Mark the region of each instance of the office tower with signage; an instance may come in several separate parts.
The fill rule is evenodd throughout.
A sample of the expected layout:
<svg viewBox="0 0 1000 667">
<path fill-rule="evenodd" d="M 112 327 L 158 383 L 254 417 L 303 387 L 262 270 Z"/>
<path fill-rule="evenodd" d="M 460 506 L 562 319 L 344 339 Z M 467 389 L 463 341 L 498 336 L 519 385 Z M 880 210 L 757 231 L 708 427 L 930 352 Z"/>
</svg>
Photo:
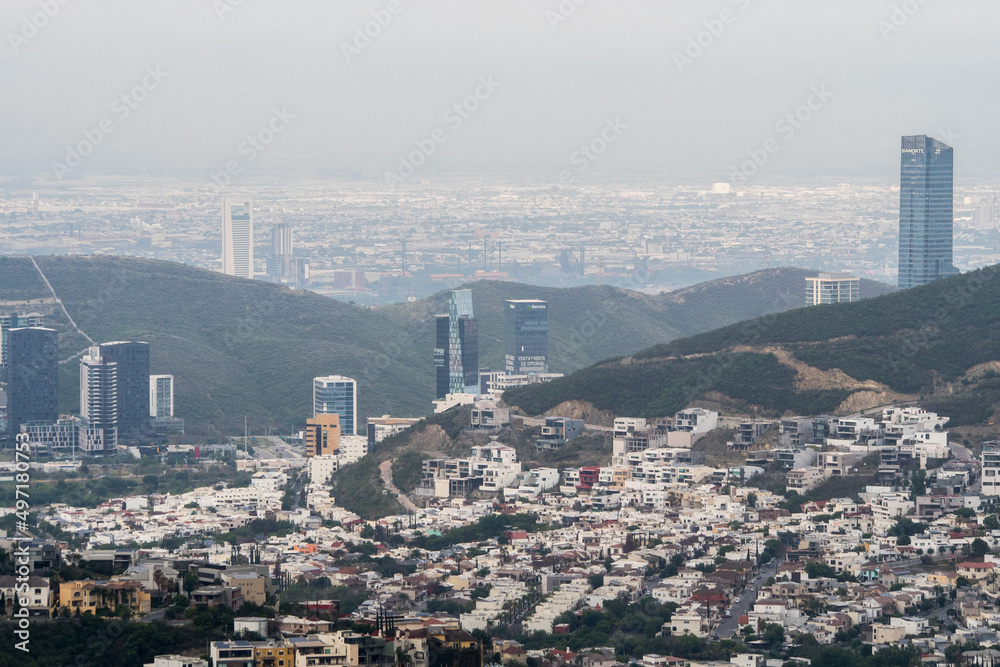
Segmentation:
<svg viewBox="0 0 1000 667">
<path fill-rule="evenodd" d="M 505 371 L 507 375 L 548 373 L 548 303 L 540 300 L 508 300 L 505 304 Z"/>
<path fill-rule="evenodd" d="M 225 197 L 223 201 L 222 237 L 222 272 L 229 275 L 252 279 L 254 275 L 254 261 L 253 204 L 252 199 Z"/>
<path fill-rule="evenodd" d="M 436 368 L 436 398 L 440 399 L 449 393 L 479 394 L 479 375 L 478 334 L 477 324 L 474 318 L 471 290 L 451 290 L 448 315 L 435 315 L 436 344 L 434 350 L 434 361 Z"/>
<path fill-rule="evenodd" d="M 957 273 L 953 263 L 953 148 L 925 135 L 902 136 L 900 190 L 898 285 L 902 289 L 923 285 Z"/>
<path fill-rule="evenodd" d="M 344 435 L 356 435 L 357 415 L 357 382 L 352 378 L 336 375 L 313 378 L 313 413 L 315 417 L 324 414 L 339 414 L 340 433 Z"/>
<path fill-rule="evenodd" d="M 148 343 L 137 341 L 116 341 L 99 345 L 99 355 L 117 364 L 118 438 L 147 435 L 150 430 L 149 378 L 150 374 L 150 347 Z"/>
<path fill-rule="evenodd" d="M 7 387 L 8 435 L 12 436 L 20 431 L 21 425 L 36 421 L 56 422 L 58 415 L 58 334 L 54 329 L 43 327 L 11 328 L 7 333 L 8 362 Z"/>
</svg>

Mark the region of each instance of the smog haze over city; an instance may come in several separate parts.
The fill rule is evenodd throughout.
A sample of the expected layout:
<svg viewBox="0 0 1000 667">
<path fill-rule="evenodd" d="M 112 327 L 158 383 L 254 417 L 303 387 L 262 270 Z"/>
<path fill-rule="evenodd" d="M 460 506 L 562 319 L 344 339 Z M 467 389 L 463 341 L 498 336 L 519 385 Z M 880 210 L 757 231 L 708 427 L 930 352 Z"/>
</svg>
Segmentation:
<svg viewBox="0 0 1000 667">
<path fill-rule="evenodd" d="M 3 0 L 0 4 L 0 503 L 0 667 L 317 667 L 998 667 L 1000 656 L 1000 264 L 998 251 L 1000 2 L 980 0 Z"/>
<path fill-rule="evenodd" d="M 446 283 L 427 276 L 485 273 L 555 286 L 591 282 L 625 285 L 624 277 L 642 271 L 644 289 L 668 289 L 775 265 L 847 271 L 894 283 L 898 144 L 900 135 L 929 134 L 956 148 L 957 225 L 971 227 L 956 244 L 957 264 L 968 269 L 993 261 L 994 238 L 973 221 L 975 205 L 995 199 L 991 180 L 1000 133 L 987 110 L 996 102 L 997 43 L 990 28 L 1000 11 L 994 3 L 889 2 L 639 2 L 309 2 L 280 3 L 197 0 L 135 3 L 109 0 L 96 7 L 60 0 L 50 5 L 12 0 L 5 8 L 2 80 L 12 98 L 0 108 L 0 120 L 9 130 L 0 151 L 5 186 L 3 244 L 9 251 L 137 255 L 219 269 L 221 196 L 251 196 L 256 200 L 254 232 L 259 245 L 268 242 L 268 227 L 283 223 L 294 229 L 296 254 L 310 260 L 313 289 L 342 297 L 326 270 L 368 271 L 365 288 L 351 295 L 356 302 L 384 303 L 428 294 Z M 568 272 L 562 252 L 590 246 L 582 271 Z M 402 284 L 378 286 L 375 273 L 405 271 Z M 26 226 L 19 213 L 37 208 L 41 220 Z M 729 183 L 733 192 L 712 198 L 713 184 Z M 170 212 L 134 209 L 149 203 L 173 205 Z M 258 253 L 256 271 L 264 273 L 264 253 Z"/>
</svg>

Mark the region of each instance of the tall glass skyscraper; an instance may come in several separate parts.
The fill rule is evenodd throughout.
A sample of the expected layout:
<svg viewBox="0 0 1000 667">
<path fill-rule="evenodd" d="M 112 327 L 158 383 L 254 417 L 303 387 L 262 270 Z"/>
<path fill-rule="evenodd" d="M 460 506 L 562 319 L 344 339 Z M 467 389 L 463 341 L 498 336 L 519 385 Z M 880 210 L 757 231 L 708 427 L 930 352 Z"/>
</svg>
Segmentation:
<svg viewBox="0 0 1000 667">
<path fill-rule="evenodd" d="M 953 148 L 925 135 L 902 136 L 901 155 L 898 285 L 902 289 L 926 284 L 957 273 L 953 263 Z"/>
<path fill-rule="evenodd" d="M 548 373 L 548 335 L 547 302 L 539 300 L 507 300 L 505 306 L 505 371 L 507 375 L 515 374 Z"/>
<path fill-rule="evenodd" d="M 80 415 L 89 422 L 89 427 L 103 431 L 101 440 L 106 448 L 112 448 L 117 444 L 118 422 L 118 363 L 105 356 L 101 356 L 100 347 L 96 346 L 90 348 L 80 362 Z"/>
<path fill-rule="evenodd" d="M 37 421 L 55 422 L 58 417 L 58 335 L 54 329 L 41 327 L 10 328 L 7 341 L 8 351 L 8 435 L 12 437 L 20 431 L 20 426 L 28 422 Z"/>
<path fill-rule="evenodd" d="M 276 281 L 283 281 L 289 279 L 290 265 L 294 259 L 293 252 L 293 237 L 292 230 L 287 224 L 281 223 L 274 226 L 271 231 L 272 240 L 270 253 L 267 259 L 267 275 Z"/>
<path fill-rule="evenodd" d="M 117 426 L 119 439 L 123 436 L 140 436 L 150 433 L 150 399 L 149 388 L 150 366 L 150 347 L 147 342 L 135 341 L 116 341 L 99 345 L 99 356 L 116 364 Z"/>
<path fill-rule="evenodd" d="M 437 381 L 436 388 L 436 397 L 440 399 L 449 393 L 479 393 L 479 379 L 478 330 L 474 316 L 471 290 L 451 290 L 449 305 L 449 315 L 436 315 L 436 342 L 434 354 Z"/>
<path fill-rule="evenodd" d="M 335 414 L 339 415 L 340 432 L 344 435 L 356 435 L 357 415 L 357 382 L 352 378 L 336 375 L 316 377 L 313 384 L 314 417 L 323 414 Z"/>
<path fill-rule="evenodd" d="M 253 204 L 252 199 L 242 199 L 223 197 L 222 259 L 223 273 L 250 279 L 254 278 L 254 259 Z"/>
</svg>

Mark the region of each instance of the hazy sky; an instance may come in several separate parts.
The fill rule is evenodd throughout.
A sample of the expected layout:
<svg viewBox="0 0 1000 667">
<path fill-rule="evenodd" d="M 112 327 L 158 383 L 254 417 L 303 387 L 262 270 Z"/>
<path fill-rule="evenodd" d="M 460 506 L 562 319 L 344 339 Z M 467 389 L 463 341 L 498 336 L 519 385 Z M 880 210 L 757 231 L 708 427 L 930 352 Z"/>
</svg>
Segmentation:
<svg viewBox="0 0 1000 667">
<path fill-rule="evenodd" d="M 48 166 L 66 159 L 66 147 L 97 136 L 102 123 L 114 129 L 83 160 L 88 170 L 124 164 L 154 167 L 186 165 L 217 171 L 233 160 L 241 168 L 275 169 L 299 160 L 334 166 L 399 168 L 399 157 L 416 149 L 414 141 L 434 142 L 434 153 L 423 160 L 425 173 L 462 167 L 567 169 L 588 179 L 631 169 L 693 170 L 727 181 L 748 152 L 771 149 L 761 174 L 829 173 L 836 176 L 892 174 L 898 167 L 899 135 L 925 133 L 954 143 L 958 172 L 993 172 L 1000 149 L 1000 126 L 997 122 L 1000 6 L 995 0 L 550 0 L 241 0 L 62 0 L 4 0 L 0 12 L 1 166 Z M 575 151 L 602 136 L 613 139 L 593 162 Z M 384 23 L 367 45 L 355 37 L 380 15 Z M 445 113 L 478 90 L 482 99 L 470 99 L 473 111 Z M 247 136 L 271 140 L 251 157 Z M 799 109 L 796 125 L 777 122 Z M 480 77 L 500 85 L 483 88 Z M 275 120 L 275 110 L 294 117 Z"/>
</svg>

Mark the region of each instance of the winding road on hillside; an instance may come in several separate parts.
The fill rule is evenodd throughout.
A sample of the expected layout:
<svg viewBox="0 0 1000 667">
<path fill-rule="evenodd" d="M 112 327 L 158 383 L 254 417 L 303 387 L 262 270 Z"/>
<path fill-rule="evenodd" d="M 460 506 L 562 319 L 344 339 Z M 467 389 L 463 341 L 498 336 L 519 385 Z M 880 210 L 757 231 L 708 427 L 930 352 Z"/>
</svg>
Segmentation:
<svg viewBox="0 0 1000 667">
<path fill-rule="evenodd" d="M 391 469 L 393 460 L 386 460 L 381 463 L 379 467 L 382 480 L 385 486 L 409 512 L 418 512 L 420 509 L 412 501 L 395 486 L 392 481 Z"/>
</svg>

